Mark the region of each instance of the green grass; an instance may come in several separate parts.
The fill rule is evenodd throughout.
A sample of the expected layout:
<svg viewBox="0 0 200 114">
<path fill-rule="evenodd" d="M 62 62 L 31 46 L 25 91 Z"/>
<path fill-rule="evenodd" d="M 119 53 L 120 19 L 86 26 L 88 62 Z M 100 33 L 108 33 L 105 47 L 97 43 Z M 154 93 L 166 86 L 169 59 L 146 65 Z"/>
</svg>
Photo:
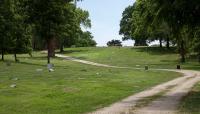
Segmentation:
<svg viewBox="0 0 200 114">
<path fill-rule="evenodd" d="M 180 112 L 178 113 L 182 114 L 184 113 L 185 114 L 199 114 L 200 112 L 200 83 L 198 84 L 197 84 L 189 94 L 185 97 L 184 98 L 180 106 L 179 105 Z"/>
<path fill-rule="evenodd" d="M 48 72 L 46 66 L 46 57 L 38 52 L 33 54 L 34 58 L 31 58 L 26 55 L 18 55 L 20 62 L 16 63 L 12 62 L 10 66 L 6 66 L 6 62 L 0 62 L 0 114 L 79 114 L 89 112 L 107 106 L 128 96 L 133 94 L 144 90 L 161 83 L 171 80 L 181 75 L 173 72 L 148 71 L 140 70 L 119 69 L 105 68 L 86 65 L 77 63 L 56 58 L 51 61 L 55 66 L 55 72 Z M 10 54 L 5 57 L 8 60 L 14 59 Z M 12 84 L 16 84 L 18 86 L 16 88 L 12 88 L 8 87 Z M 43 69 L 43 72 L 37 72 L 36 69 Z M 12 80 L 17 77 L 20 80 Z M 97 48 L 97 50 L 101 50 L 101 48 Z M 101 60 L 101 57 L 98 58 Z"/>
<path fill-rule="evenodd" d="M 70 56 L 76 57 L 76 58 L 88 60 L 101 63 L 119 66 L 134 67 L 138 66 L 139 64 L 142 69 L 145 65 L 149 65 L 151 69 L 152 68 L 170 68 L 175 69 L 177 64 L 180 64 L 179 60 L 179 56 L 176 52 L 175 48 L 170 49 L 172 50 L 168 50 L 165 48 L 151 47 L 147 48 L 143 47 L 135 48 L 129 48 L 131 47 L 124 48 L 112 47 L 108 48 L 104 47 L 106 48 L 67 48 L 63 54 Z M 195 58 L 189 58 L 191 59 L 187 59 L 187 63 L 181 64 L 182 68 L 187 69 L 189 69 L 200 70 L 200 65 Z"/>
</svg>

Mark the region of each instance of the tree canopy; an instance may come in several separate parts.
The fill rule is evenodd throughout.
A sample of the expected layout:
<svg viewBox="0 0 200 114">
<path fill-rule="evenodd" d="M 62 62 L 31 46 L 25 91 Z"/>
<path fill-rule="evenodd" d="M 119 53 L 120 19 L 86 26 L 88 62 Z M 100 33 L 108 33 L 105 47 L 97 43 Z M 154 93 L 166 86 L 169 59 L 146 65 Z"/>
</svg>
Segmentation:
<svg viewBox="0 0 200 114">
<path fill-rule="evenodd" d="M 119 40 L 112 40 L 107 42 L 107 46 L 110 46 L 108 47 L 113 46 L 120 46 L 121 47 L 122 46 L 122 42 Z"/>
<path fill-rule="evenodd" d="M 91 22 L 89 18 L 89 12 L 76 7 L 76 4 L 73 3 L 73 0 L 0 0 L 0 34 L 1 38 L 0 47 L 0 51 L 2 56 L 2 60 L 4 60 L 4 53 L 14 53 L 16 62 L 17 60 L 16 54 L 21 53 L 27 53 L 31 54 L 32 49 L 48 49 L 48 63 L 50 63 L 50 57 L 55 57 L 55 49 L 60 48 L 61 51 L 63 51 L 64 46 L 69 46 L 73 45 L 82 46 L 95 46 L 96 44 L 91 33 L 89 32 L 84 32 L 81 27 L 90 28 L 91 26 Z M 82 0 L 76 0 L 77 2 Z"/>
<path fill-rule="evenodd" d="M 156 40 L 160 40 L 160 45 L 164 41 L 168 42 L 167 43 L 167 47 L 169 47 L 169 43 L 171 42 L 175 44 L 179 53 L 180 53 L 181 58 L 181 62 L 185 62 L 186 54 L 189 52 L 195 52 L 199 53 L 200 52 L 196 51 L 200 49 L 199 47 L 198 34 L 200 24 L 200 1 L 198 0 L 189 1 L 187 0 L 136 0 L 136 1 L 132 6 L 128 6 L 124 11 L 120 26 L 120 34 L 124 36 L 124 40 L 128 39 L 132 39 L 136 41 L 136 45 L 138 43 L 137 40 L 139 39 L 144 42 L 148 41 L 149 42 Z"/>
</svg>

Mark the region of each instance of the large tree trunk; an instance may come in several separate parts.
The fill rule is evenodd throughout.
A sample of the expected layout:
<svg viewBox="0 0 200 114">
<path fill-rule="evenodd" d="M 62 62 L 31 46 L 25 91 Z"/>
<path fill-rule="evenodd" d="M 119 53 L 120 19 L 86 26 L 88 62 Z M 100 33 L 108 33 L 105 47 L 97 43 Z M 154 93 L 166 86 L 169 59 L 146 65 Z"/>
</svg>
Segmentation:
<svg viewBox="0 0 200 114">
<path fill-rule="evenodd" d="M 162 38 L 159 38 L 160 48 L 164 47 L 162 45 Z"/>
<path fill-rule="evenodd" d="M 184 45 L 184 41 L 182 39 L 181 43 L 180 52 L 181 58 L 181 62 L 184 63 L 185 63 L 186 59 L 185 61 L 185 54 L 186 54 Z"/>
<path fill-rule="evenodd" d="M 47 59 L 48 57 L 48 65 L 50 62 L 50 57 L 55 57 L 55 39 L 53 38 L 51 38 L 47 40 L 47 44 L 48 54 Z"/>
<path fill-rule="evenodd" d="M 170 41 L 169 40 L 171 39 L 167 38 L 167 44 L 166 45 L 167 49 L 170 49 Z"/>
</svg>

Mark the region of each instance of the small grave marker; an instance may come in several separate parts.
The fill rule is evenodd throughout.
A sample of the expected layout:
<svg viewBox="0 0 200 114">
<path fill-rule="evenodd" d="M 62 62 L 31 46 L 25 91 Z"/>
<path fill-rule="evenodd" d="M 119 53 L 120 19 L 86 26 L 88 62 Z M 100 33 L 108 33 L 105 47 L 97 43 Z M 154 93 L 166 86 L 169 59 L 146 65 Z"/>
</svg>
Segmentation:
<svg viewBox="0 0 200 114">
<path fill-rule="evenodd" d="M 53 66 L 55 65 L 51 64 L 47 64 L 47 69 L 48 67 L 49 72 L 54 72 Z"/>
<path fill-rule="evenodd" d="M 36 69 L 37 72 L 42 72 L 44 70 L 42 69 Z"/>
<path fill-rule="evenodd" d="M 10 85 L 11 88 L 16 88 L 18 86 L 15 84 Z"/>
<path fill-rule="evenodd" d="M 49 69 L 49 72 L 54 72 L 54 69 Z"/>
</svg>

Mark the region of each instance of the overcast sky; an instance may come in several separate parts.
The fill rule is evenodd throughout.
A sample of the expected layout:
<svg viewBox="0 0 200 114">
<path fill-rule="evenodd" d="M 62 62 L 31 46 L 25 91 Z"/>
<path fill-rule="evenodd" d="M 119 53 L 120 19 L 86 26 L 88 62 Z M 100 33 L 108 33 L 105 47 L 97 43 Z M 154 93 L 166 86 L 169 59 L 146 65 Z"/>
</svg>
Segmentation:
<svg viewBox="0 0 200 114">
<path fill-rule="evenodd" d="M 92 28 L 88 30 L 91 31 L 94 37 L 98 44 L 98 46 L 106 46 L 106 43 L 111 40 L 114 39 L 122 39 L 122 36 L 119 35 L 119 27 L 120 21 L 122 17 L 122 13 L 127 6 L 131 5 L 136 1 L 134 0 L 85 0 L 83 1 L 78 3 L 78 7 L 82 7 L 81 8 L 86 10 L 89 11 L 90 15 L 90 18 L 92 22 Z M 133 41 L 125 41 L 127 42 L 123 42 L 123 44 L 128 46 L 133 45 Z"/>
</svg>

